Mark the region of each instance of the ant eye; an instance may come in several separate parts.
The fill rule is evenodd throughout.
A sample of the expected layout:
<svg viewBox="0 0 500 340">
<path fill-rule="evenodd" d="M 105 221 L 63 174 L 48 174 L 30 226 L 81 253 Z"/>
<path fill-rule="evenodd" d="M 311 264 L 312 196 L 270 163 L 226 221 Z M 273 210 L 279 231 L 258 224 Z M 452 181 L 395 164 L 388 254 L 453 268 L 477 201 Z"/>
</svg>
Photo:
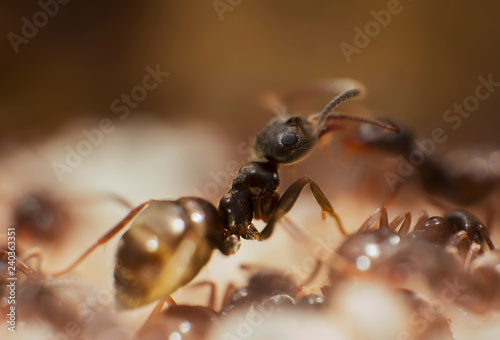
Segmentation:
<svg viewBox="0 0 500 340">
<path fill-rule="evenodd" d="M 281 144 L 284 146 L 288 146 L 296 144 L 298 142 L 299 138 L 295 133 L 286 133 L 282 135 L 281 140 Z"/>
</svg>

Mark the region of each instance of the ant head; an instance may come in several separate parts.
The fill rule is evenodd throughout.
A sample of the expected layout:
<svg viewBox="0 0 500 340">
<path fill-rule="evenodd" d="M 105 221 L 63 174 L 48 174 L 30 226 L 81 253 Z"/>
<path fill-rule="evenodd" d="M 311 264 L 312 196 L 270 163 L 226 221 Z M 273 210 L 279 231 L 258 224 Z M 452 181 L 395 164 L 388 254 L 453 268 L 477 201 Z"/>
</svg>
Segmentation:
<svg viewBox="0 0 500 340">
<path fill-rule="evenodd" d="M 283 164 L 290 164 L 298 161 L 304 158 L 314 147 L 317 141 L 317 137 L 314 133 L 313 125 L 305 118 L 298 116 L 281 117 L 272 121 L 258 133 L 254 148 L 257 157 L 270 161 Z"/>
<path fill-rule="evenodd" d="M 399 132 L 398 128 L 390 124 L 386 124 L 365 118 L 336 113 L 331 112 L 344 101 L 355 96 L 359 96 L 363 94 L 363 88 L 351 88 L 341 93 L 328 103 L 321 113 L 313 115 L 307 119 L 299 116 L 283 117 L 278 118 L 272 121 L 258 133 L 254 148 L 256 156 L 261 159 L 283 164 L 290 164 L 304 159 L 313 149 L 320 137 L 326 133 L 332 131 L 339 126 L 333 122 L 340 120 L 352 120 L 371 124 L 391 132 Z"/>
</svg>

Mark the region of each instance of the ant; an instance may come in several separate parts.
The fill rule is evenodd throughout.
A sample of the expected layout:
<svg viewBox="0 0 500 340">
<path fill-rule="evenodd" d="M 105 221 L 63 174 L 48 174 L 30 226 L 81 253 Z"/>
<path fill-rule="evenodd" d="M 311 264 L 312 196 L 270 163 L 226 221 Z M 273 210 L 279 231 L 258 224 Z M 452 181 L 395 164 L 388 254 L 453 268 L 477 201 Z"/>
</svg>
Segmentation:
<svg viewBox="0 0 500 340">
<path fill-rule="evenodd" d="M 0 251 L 0 295 L 1 299 L 0 309 L 3 315 L 0 319 L 9 318 L 10 307 L 15 307 L 16 318 L 19 324 L 29 323 L 31 325 L 41 324 L 48 333 L 49 337 L 57 338 L 62 337 L 96 338 L 99 333 L 104 333 L 112 327 L 119 327 L 119 322 L 115 315 L 102 303 L 97 306 L 91 305 L 95 295 L 92 287 L 87 285 L 83 281 L 71 277 L 56 279 L 46 275 L 40 271 L 40 258 L 39 253 L 35 253 L 21 257 L 6 249 Z M 15 286 L 15 298 L 13 304 L 9 304 L 9 297 L 12 291 L 7 285 Z M 10 272 L 15 273 L 13 277 Z M 50 330 L 45 326 L 50 326 Z"/>
<path fill-rule="evenodd" d="M 465 210 L 454 210 L 447 213 L 442 217 L 436 216 L 429 218 L 425 212 L 421 213 L 413 231 L 409 232 L 411 217 L 409 213 L 401 214 L 389 224 L 386 210 L 382 207 L 369 217 L 356 233 L 348 238 L 337 250 L 338 257 L 333 260 L 331 276 L 340 278 L 353 276 L 375 275 L 389 280 L 395 285 L 405 283 L 412 274 L 423 274 L 432 290 L 442 295 L 444 290 L 449 291 L 449 285 L 453 284 L 460 294 L 452 299 L 458 303 L 476 311 L 483 311 L 489 306 L 500 307 L 500 292 L 498 291 L 500 254 L 489 237 L 488 229 L 476 216 Z M 377 218 L 380 218 L 379 229 L 369 229 Z M 491 251 L 485 252 L 486 246 Z"/>
<path fill-rule="evenodd" d="M 483 254 L 486 244 L 491 251 L 495 249 L 485 225 L 472 213 L 463 209 L 453 210 L 447 213 L 443 217 L 437 216 L 429 217 L 425 211 L 421 212 L 413 231 L 409 232 L 411 221 L 410 213 L 399 214 L 389 225 L 386 208 L 376 210 L 363 224 L 359 229 L 357 233 L 349 237 L 338 249 L 338 254 L 351 263 L 355 263 L 360 270 L 364 271 L 383 263 L 406 246 L 410 247 L 423 242 L 436 247 L 445 248 L 449 246 L 457 251 L 464 261 L 464 266 L 468 267 L 472 259 L 478 253 Z M 377 218 L 380 218 L 379 229 L 369 230 Z M 399 225 L 399 230 L 395 232 Z"/>
<path fill-rule="evenodd" d="M 56 292 L 51 282 L 47 282 L 44 277 L 37 268 L 30 266 L 27 261 L 34 256 L 29 256 L 22 260 L 12 252 L 5 250 L 0 250 L 0 283 L 2 287 L 1 295 L 5 297 L 5 310 L 3 316 L 7 315 L 13 305 L 15 309 L 16 313 L 21 320 L 36 319 L 45 321 L 56 329 L 64 331 L 67 324 L 71 322 L 80 328 L 83 325 L 75 321 L 79 320 L 76 303 L 70 299 Z M 8 285 L 15 285 L 16 296 L 13 304 L 7 304 L 7 297 L 9 296 Z M 19 280 L 19 273 L 23 274 L 25 280 Z M 9 273 L 15 273 L 15 278 Z"/>
<path fill-rule="evenodd" d="M 91 204 L 95 204 L 97 200 L 109 200 L 121 205 L 130 209 L 131 205 L 125 200 L 118 195 L 111 193 L 102 193 L 94 197 L 93 195 L 86 197 L 70 198 L 60 197 L 56 194 L 46 191 L 35 191 L 22 196 L 13 204 L 12 211 L 11 223 L 16 229 L 16 233 L 23 243 L 38 245 L 55 243 L 65 237 L 70 230 L 69 226 L 74 225 L 74 212 L 71 210 L 73 205 L 81 206 Z"/>
<path fill-rule="evenodd" d="M 299 284 L 294 278 L 279 271 L 274 269 L 264 268 L 253 274 L 250 278 L 246 286 L 235 290 L 231 284 L 227 289 L 224 299 L 223 306 L 219 313 L 224 316 L 229 314 L 236 310 L 243 309 L 254 310 L 260 306 L 272 303 L 274 307 L 290 307 L 294 306 L 305 307 L 318 307 L 322 305 L 324 301 L 323 297 L 308 293 L 311 290 L 304 288 L 311 283 L 318 274 L 321 268 L 322 263 L 318 261 L 314 270 L 305 281 Z M 250 269 L 257 266 L 241 265 L 241 269 Z"/>
<path fill-rule="evenodd" d="M 437 160 L 421 151 L 417 145 L 416 140 L 412 132 L 406 127 L 401 124 L 388 119 L 381 119 L 381 121 L 398 127 L 400 132 L 397 134 L 391 134 L 381 130 L 375 129 L 371 126 L 365 124 L 361 125 L 356 136 L 352 137 L 347 140 L 347 144 L 356 148 L 372 150 L 378 150 L 407 159 L 411 159 L 410 155 L 415 152 L 419 154 L 419 158 L 422 157 L 421 164 L 415 167 L 419 176 L 420 182 L 424 191 L 433 196 L 437 196 L 459 205 L 470 205 L 477 202 L 491 193 L 499 182 L 497 178 L 490 176 L 483 178 L 479 178 L 470 172 L 465 172 L 457 175 L 453 173 Z M 399 182 L 396 190 L 402 185 Z"/>
<path fill-rule="evenodd" d="M 132 209 L 128 215 L 85 252 L 68 268 L 54 275 L 61 275 L 70 271 L 80 263 L 95 249 L 106 242 L 129 224 L 130 228 L 123 234 L 118 247 L 114 273 L 117 303 L 124 308 L 134 308 L 168 296 L 191 281 L 207 263 L 216 248 L 224 255 L 236 254 L 241 245 L 241 239 L 264 241 L 270 237 L 277 222 L 290 211 L 304 187 L 308 184 L 321 210 L 335 219 L 342 234 L 346 234 L 338 216 L 325 195 L 314 181 L 308 177 L 302 177 L 292 183 L 281 197 L 277 192 L 279 184 L 278 166 L 302 161 L 315 147 L 322 136 L 338 128 L 338 121 L 352 120 L 371 124 L 395 133 L 399 130 L 391 125 L 364 118 L 331 112 L 347 99 L 358 96 L 363 92 L 363 88 L 351 87 L 343 91 L 327 104 L 321 113 L 312 115 L 308 119 L 300 116 L 284 116 L 274 119 L 258 133 L 254 147 L 255 153 L 259 160 L 243 165 L 233 179 L 231 187 L 226 195 L 221 198 L 217 208 L 203 198 L 185 197 L 175 200 L 149 200 Z M 252 219 L 262 219 L 266 224 L 262 231 L 258 231 L 252 223 Z"/>
<path fill-rule="evenodd" d="M 322 297 L 310 295 L 301 297 L 302 285 L 297 284 L 292 278 L 275 270 L 265 268 L 252 275 L 249 280 L 247 286 L 237 289 L 231 284 L 227 287 L 223 301 L 223 306 L 219 311 L 215 311 L 216 291 L 215 283 L 203 281 L 191 286 L 209 285 L 211 289 L 210 299 L 207 307 L 196 305 L 179 305 L 170 297 L 161 300 L 157 305 L 144 325 L 138 333 L 139 338 L 163 338 L 173 337 L 177 334 L 181 334 L 183 339 L 203 339 L 211 327 L 222 318 L 232 314 L 237 311 L 244 309 L 251 311 L 264 305 L 270 309 L 295 306 L 320 306 L 322 302 Z M 241 265 L 241 269 L 252 269 L 253 265 Z M 316 270 L 307 281 L 311 280 L 317 273 Z M 167 303 L 167 308 L 161 311 L 165 302 Z M 272 307 L 267 305 L 272 303 Z"/>
<path fill-rule="evenodd" d="M 215 288 L 215 283 L 203 281 L 195 285 L 203 285 L 208 284 L 211 289 L 210 299 L 208 307 L 196 305 L 179 305 L 170 297 L 161 299 L 137 334 L 138 338 L 143 339 L 171 339 L 180 338 L 188 340 L 203 339 L 218 317 L 218 313 L 214 310 L 216 297 Z M 161 311 L 166 302 L 167 308 Z"/>
<path fill-rule="evenodd" d="M 467 306 L 478 312 L 484 312 L 485 310 L 492 309 L 500 311 L 500 249 L 496 249 L 477 257 L 470 265 L 469 272 L 473 282 L 476 293 L 470 301 L 469 299 Z"/>
<path fill-rule="evenodd" d="M 54 242 L 65 237 L 65 234 L 72 228 L 68 228 L 73 222 L 69 207 L 64 200 L 59 199 L 52 195 L 46 192 L 35 192 L 22 197 L 14 204 L 12 216 L 12 223 L 16 228 L 16 233 L 23 242 L 33 242 L 37 244 Z"/>
</svg>

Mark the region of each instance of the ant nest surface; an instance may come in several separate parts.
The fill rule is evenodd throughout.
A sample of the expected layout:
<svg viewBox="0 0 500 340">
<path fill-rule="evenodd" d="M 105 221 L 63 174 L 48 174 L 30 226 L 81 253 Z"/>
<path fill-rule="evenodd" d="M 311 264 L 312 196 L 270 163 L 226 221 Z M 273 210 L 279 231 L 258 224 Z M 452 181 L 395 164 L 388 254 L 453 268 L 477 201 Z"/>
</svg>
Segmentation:
<svg viewBox="0 0 500 340">
<path fill-rule="evenodd" d="M 2 149 L 0 186 L 3 194 L 2 235 L 7 235 L 7 227 L 12 226 L 14 208 L 22 198 L 33 193 L 49 196 L 69 217 L 54 237 L 41 240 L 24 234 L 17 234 L 16 246 L 19 259 L 35 251 L 42 255 L 39 259 L 30 259 L 27 263 L 34 267 L 39 260 L 41 278 L 26 280 L 18 269 L 17 314 L 16 334 L 8 331 L 4 321 L 0 331 L 1 339 L 134 339 L 156 304 L 122 311 L 115 306 L 113 276 L 116 249 L 122 232 L 100 247 L 67 275 L 53 279 L 49 275 L 65 268 L 119 221 L 134 207 L 152 198 L 173 200 L 185 196 L 201 196 L 214 204 L 226 193 L 238 168 L 250 159 L 249 138 L 236 141 L 226 139 L 221 129 L 205 124 L 169 125 L 161 121 L 138 120 L 117 127 L 97 140 L 91 140 L 83 133 L 81 124 L 69 127 L 55 136 L 29 144 L 5 144 Z M 435 304 L 432 309 L 410 309 L 384 280 L 365 279 L 341 284 L 336 302 L 319 312 L 296 308 L 269 314 L 261 314 L 249 321 L 247 311 L 236 313 L 216 324 L 201 338 L 214 339 L 302 339 L 313 336 L 319 339 L 432 339 L 426 329 L 434 326 L 437 314 L 445 320 L 456 339 L 497 339 L 500 334 L 500 320 L 498 312 L 477 314 L 453 303 L 444 303 L 417 279 L 410 287 Z M 307 188 L 288 215 L 290 221 L 308 236 L 294 234 L 280 223 L 269 240 L 244 242 L 237 254 L 228 257 L 215 250 L 210 260 L 192 282 L 177 290 L 172 296 L 177 304 L 208 305 L 210 293 L 205 287 L 193 287 L 197 282 L 210 281 L 217 286 L 216 311 L 222 307 L 222 296 L 229 282 L 238 287 L 244 287 L 254 271 L 242 269 L 241 264 L 277 270 L 304 282 L 314 270 L 317 256 L 325 261 L 344 240 L 333 218 L 322 219 L 321 210 Z M 302 164 L 280 167 L 280 194 L 295 179 L 307 174 L 319 184 L 349 232 L 353 233 L 379 205 L 364 190 L 350 188 L 357 177 L 351 173 L 352 162 L 345 160 L 334 142 L 314 153 Z M 423 195 L 406 190 L 388 208 L 390 219 L 403 212 L 410 212 L 416 221 L 419 211 L 425 208 L 431 216 L 443 212 L 429 203 Z M 321 297 L 321 287 L 327 281 L 328 271 L 324 266 L 308 289 Z M 500 241 L 497 230 L 492 230 L 493 243 Z M 98 124 L 88 124 L 86 131 L 92 131 Z M 8 311 L 8 305 L 3 297 L 2 310 Z M 258 221 L 255 226 L 260 230 L 265 225 Z"/>
</svg>

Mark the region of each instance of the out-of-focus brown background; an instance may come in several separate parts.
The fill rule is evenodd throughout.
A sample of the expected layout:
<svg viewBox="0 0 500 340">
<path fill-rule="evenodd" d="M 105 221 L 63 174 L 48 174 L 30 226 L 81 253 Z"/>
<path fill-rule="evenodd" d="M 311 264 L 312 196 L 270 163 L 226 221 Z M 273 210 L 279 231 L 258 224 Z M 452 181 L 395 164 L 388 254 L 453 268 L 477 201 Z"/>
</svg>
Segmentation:
<svg viewBox="0 0 500 340">
<path fill-rule="evenodd" d="M 387 10 L 389 1 L 313 1 L 211 0 L 174 2 L 160 1 L 72 1 L 59 7 L 58 11 L 26 44 L 20 43 L 16 54 L 8 38 L 10 32 L 21 35 L 25 16 L 30 22 L 41 9 L 39 2 L 3 2 L 0 17 L 1 39 L 0 134 L 5 138 L 23 139 L 36 135 L 52 133 L 67 122 L 83 116 L 117 118 L 109 107 L 113 101 L 142 83 L 146 66 L 160 65 L 160 69 L 171 73 L 158 88 L 148 92 L 147 97 L 132 113 L 141 114 L 145 112 L 175 120 L 208 120 L 227 128 L 229 136 L 246 135 L 258 129 L 270 116 L 258 105 L 258 94 L 265 90 L 295 87 L 316 79 L 339 76 L 355 78 L 365 83 L 370 92 L 365 104 L 378 115 L 390 116 L 426 130 L 443 124 L 442 113 L 474 92 L 480 75 L 493 74 L 493 79 L 500 79 L 500 20 L 500 4 L 496 1 L 467 2 L 447 1 L 400 1 L 401 13 L 392 15 L 389 23 L 348 63 L 340 48 L 342 41 L 354 46 L 355 26 L 365 31 L 365 26 L 374 19 L 370 11 Z M 466 122 L 467 126 L 450 135 L 451 140 L 478 140 L 485 143 L 497 141 L 500 95 L 494 92 Z M 228 7 L 217 12 L 215 4 Z"/>
<path fill-rule="evenodd" d="M 376 24 L 373 12 L 385 16 L 397 1 L 312 1 L 217 0 L 195 1 L 73 1 L 61 5 L 54 0 L 33 1 L 3 1 L 0 6 L 0 123 L 0 186 L 4 201 L 0 206 L 1 225 L 12 225 L 11 212 L 21 197 L 40 187 L 58 195 L 74 214 L 72 223 L 62 226 L 72 233 L 41 246 L 44 271 L 50 274 L 66 267 L 130 210 L 104 204 L 103 193 L 112 192 L 136 205 L 151 198 L 176 198 L 197 193 L 215 203 L 229 185 L 234 165 L 245 161 L 246 153 L 238 149 L 274 115 L 260 105 L 259 96 L 263 91 L 293 89 L 323 78 L 350 77 L 365 83 L 369 93 L 360 106 L 346 107 L 363 115 L 391 117 L 414 128 L 425 139 L 436 127 L 444 128 L 450 140 L 438 150 L 437 157 L 455 147 L 484 145 L 499 149 L 500 90 L 496 90 L 454 131 L 442 114 L 475 93 L 480 75 L 500 82 L 500 2 L 491 0 L 482 2 L 401 0 L 387 25 Z M 301 166 L 316 166 L 305 173 L 316 179 L 351 232 L 383 201 L 374 195 L 389 188 L 381 176 L 379 185 L 371 178 L 365 179 L 364 163 L 349 163 L 335 152 L 343 147 L 332 143 L 325 153 L 317 152 L 297 168 L 285 167 L 280 171 L 282 190 L 302 173 Z M 228 282 L 245 283 L 239 263 L 263 263 L 288 269 L 311 257 L 307 249 L 303 249 L 279 228 L 268 242 L 246 242 L 237 256 L 226 258 L 217 252 L 197 279 L 215 280 L 223 290 Z M 86 140 L 81 131 L 97 128 L 102 117 L 112 119 L 116 132 L 59 178 L 53 162 L 68 163 L 68 149 Z M 75 270 L 111 292 L 115 251 L 119 237 L 112 239 Z M 122 121 L 110 105 L 142 84 L 148 67 L 157 68 L 170 74 Z M 292 210 L 292 218 L 314 235 L 339 235 L 330 220 L 321 222 L 319 208 L 310 195 Z M 399 195 L 402 207 L 391 207 L 390 217 L 409 210 L 416 216 L 425 198 L 411 190 Z M 340 46 L 354 45 L 358 30 L 365 32 L 367 27 L 380 30 L 347 59 Z M 137 331 L 152 309 L 148 307 L 136 314 L 116 313 L 125 327 Z M 321 110 L 330 96 L 319 96 L 305 103 L 295 103 L 288 111 L 305 110 L 304 114 Z M 25 24 L 47 19 L 30 38 L 21 38 Z M 194 298 L 190 287 L 178 291 L 174 297 L 181 302 Z M 454 327 L 473 332 L 479 327 L 457 321 Z M 373 189 L 354 191 L 350 188 L 370 183 Z M 204 291 L 196 296 L 196 304 L 205 304 Z M 18 248 L 30 248 L 32 244 L 20 238 Z M 73 196 L 62 190 L 74 186 L 78 195 Z M 78 199 L 88 199 L 99 204 L 78 204 Z M 42 6 L 57 14 L 44 16 Z M 12 39 L 26 39 L 14 47 Z M 498 228 L 492 236 L 498 241 Z"/>
</svg>

